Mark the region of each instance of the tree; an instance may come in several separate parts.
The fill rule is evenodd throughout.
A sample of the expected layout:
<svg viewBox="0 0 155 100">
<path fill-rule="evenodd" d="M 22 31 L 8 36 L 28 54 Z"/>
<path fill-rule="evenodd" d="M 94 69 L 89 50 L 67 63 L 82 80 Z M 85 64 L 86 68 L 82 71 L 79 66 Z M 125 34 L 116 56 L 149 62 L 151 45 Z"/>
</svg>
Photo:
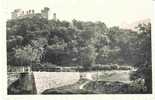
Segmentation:
<svg viewBox="0 0 155 100">
<path fill-rule="evenodd" d="M 73 21 L 72 19 L 73 26 L 77 28 L 78 29 L 83 30 L 83 26 L 81 21 L 78 21 L 74 19 Z"/>
<path fill-rule="evenodd" d="M 95 63 L 96 55 L 94 46 L 90 45 L 87 46 L 82 48 L 80 48 L 78 57 L 79 59 L 79 61 L 80 65 L 84 66 L 87 70 L 88 69 Z"/>
<path fill-rule="evenodd" d="M 145 80 L 145 85 L 147 89 L 146 93 L 152 93 L 152 67 L 151 52 L 151 24 L 149 23 L 147 24 L 142 24 L 138 25 L 137 30 L 138 28 L 138 36 L 137 51 L 137 55 L 136 53 L 137 58 L 139 58 L 136 64 L 135 63 L 135 67 L 137 68 L 137 71 L 132 75 L 131 79 L 136 80 L 134 79 L 140 78 Z"/>
<path fill-rule="evenodd" d="M 14 59 L 13 65 L 18 66 L 31 66 L 31 64 L 35 62 L 36 63 L 40 62 L 40 58 L 42 54 L 42 52 L 39 48 L 35 48 L 29 45 L 27 46 L 26 46 L 23 48 L 19 48 L 15 50 Z"/>
</svg>

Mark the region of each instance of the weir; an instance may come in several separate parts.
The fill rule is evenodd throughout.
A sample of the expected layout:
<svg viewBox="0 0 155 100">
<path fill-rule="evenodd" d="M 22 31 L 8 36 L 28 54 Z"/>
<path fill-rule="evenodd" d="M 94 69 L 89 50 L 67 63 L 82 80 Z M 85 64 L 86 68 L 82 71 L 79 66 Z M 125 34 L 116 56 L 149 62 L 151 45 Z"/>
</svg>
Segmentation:
<svg viewBox="0 0 155 100">
<path fill-rule="evenodd" d="M 67 85 L 73 84 L 77 82 L 80 78 L 80 76 L 79 72 L 33 72 L 35 82 L 37 93 L 38 94 L 40 94 L 47 89 L 55 88 Z"/>
</svg>

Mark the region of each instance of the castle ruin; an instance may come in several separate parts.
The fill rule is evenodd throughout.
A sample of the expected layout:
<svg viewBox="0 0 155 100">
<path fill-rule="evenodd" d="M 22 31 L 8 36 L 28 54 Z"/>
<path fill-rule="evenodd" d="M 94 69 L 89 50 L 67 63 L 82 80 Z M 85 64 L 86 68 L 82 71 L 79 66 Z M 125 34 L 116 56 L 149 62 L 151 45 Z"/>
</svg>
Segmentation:
<svg viewBox="0 0 155 100">
<path fill-rule="evenodd" d="M 49 10 L 51 10 L 47 7 L 44 7 L 44 9 L 42 9 L 40 13 L 35 13 L 35 11 L 34 10 L 30 10 L 24 11 L 21 9 L 16 9 L 10 14 L 12 14 L 11 17 L 13 19 L 17 19 L 28 18 L 26 17 L 32 18 L 33 16 L 37 16 L 41 18 L 45 18 L 48 19 L 49 15 Z M 56 14 L 55 17 L 56 19 Z"/>
</svg>

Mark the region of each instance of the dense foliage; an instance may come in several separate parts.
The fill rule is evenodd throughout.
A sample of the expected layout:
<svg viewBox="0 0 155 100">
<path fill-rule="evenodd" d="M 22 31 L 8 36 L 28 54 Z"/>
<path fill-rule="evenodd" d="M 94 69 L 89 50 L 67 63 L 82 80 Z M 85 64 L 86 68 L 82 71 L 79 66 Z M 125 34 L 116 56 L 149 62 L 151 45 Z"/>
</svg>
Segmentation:
<svg viewBox="0 0 155 100">
<path fill-rule="evenodd" d="M 66 65 L 70 66 L 73 65 L 79 65 L 91 67 L 92 64 L 107 64 L 111 63 L 124 64 L 130 64 L 134 65 L 141 62 L 144 62 L 145 58 L 150 62 L 151 61 L 150 42 L 150 25 L 139 25 L 137 33 L 136 31 L 121 29 L 118 27 L 113 27 L 109 28 L 102 22 L 86 22 L 78 21 L 74 19 L 73 22 L 61 21 L 47 20 L 42 18 L 35 17 L 31 18 L 27 18 L 15 20 L 9 20 L 7 23 L 7 42 L 8 60 L 8 64 L 12 64 L 17 65 L 13 60 L 20 58 L 20 55 L 22 60 L 27 59 L 27 57 L 32 56 L 30 53 L 24 55 L 24 52 L 27 52 L 26 49 L 33 49 L 29 51 L 35 55 L 36 59 L 30 59 L 28 58 L 31 62 L 37 59 L 39 63 L 49 62 L 54 64 L 63 66 Z"/>
</svg>

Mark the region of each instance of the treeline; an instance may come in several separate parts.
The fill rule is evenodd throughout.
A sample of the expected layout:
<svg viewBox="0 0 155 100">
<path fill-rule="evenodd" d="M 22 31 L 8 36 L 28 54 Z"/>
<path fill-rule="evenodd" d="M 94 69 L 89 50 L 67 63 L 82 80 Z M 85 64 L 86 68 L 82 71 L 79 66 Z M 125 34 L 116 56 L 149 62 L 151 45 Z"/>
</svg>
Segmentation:
<svg viewBox="0 0 155 100">
<path fill-rule="evenodd" d="M 15 20 L 9 20 L 7 23 L 7 43 L 8 61 L 8 65 L 20 66 L 27 65 L 34 63 L 50 63 L 61 66 L 67 66 L 80 65 L 86 67 L 90 67 L 94 64 L 108 64 L 112 63 L 121 64 L 127 64 L 134 65 L 138 63 L 143 62 L 144 56 L 148 56 L 149 62 L 151 57 L 150 53 L 151 40 L 150 33 L 151 27 L 149 22 L 148 25 L 140 25 L 137 27 L 137 31 L 128 30 L 124 29 L 120 29 L 119 27 L 113 27 L 109 28 L 102 22 L 85 22 L 74 20 L 73 19 L 72 23 L 65 21 L 61 21 L 57 20 L 57 21 L 38 18 L 39 17 L 27 18 Z M 143 53 L 148 53 L 146 55 Z"/>
</svg>

